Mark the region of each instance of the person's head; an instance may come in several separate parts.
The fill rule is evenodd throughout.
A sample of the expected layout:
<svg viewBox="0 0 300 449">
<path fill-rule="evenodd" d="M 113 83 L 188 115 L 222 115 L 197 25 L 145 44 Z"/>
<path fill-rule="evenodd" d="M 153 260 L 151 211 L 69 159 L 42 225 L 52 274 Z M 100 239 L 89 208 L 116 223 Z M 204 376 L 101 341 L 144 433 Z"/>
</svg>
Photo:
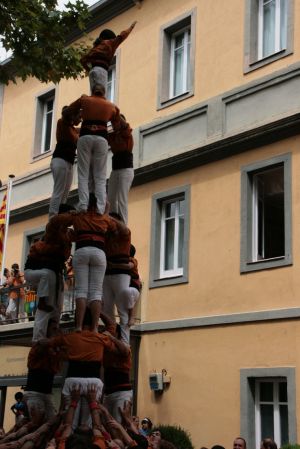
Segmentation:
<svg viewBox="0 0 300 449">
<path fill-rule="evenodd" d="M 6 313 L 6 308 L 5 304 L 1 303 L 0 306 L 0 313 L 1 315 L 5 315 Z"/>
<path fill-rule="evenodd" d="M 92 442 L 92 438 L 90 434 L 88 433 L 83 433 L 76 431 L 76 433 L 74 433 L 67 438 L 65 445 L 65 449 L 90 449 L 93 447 Z"/>
<path fill-rule="evenodd" d="M 5 277 L 8 277 L 10 273 L 9 274 L 9 269 L 8 268 L 4 268 L 4 273 L 3 273 Z"/>
<path fill-rule="evenodd" d="M 233 449 L 247 449 L 246 442 L 246 440 L 245 439 L 241 437 L 237 437 L 237 439 L 236 437 L 233 443 Z"/>
<path fill-rule="evenodd" d="M 162 439 L 161 440 L 159 445 L 159 449 L 176 449 L 175 445 L 172 443 L 166 440 Z M 217 446 L 220 448 L 226 449 L 222 447 L 223 446 Z"/>
<path fill-rule="evenodd" d="M 154 430 L 150 433 L 149 440 L 149 446 L 154 449 L 157 449 L 159 446 L 162 438 L 161 437 L 161 432 L 158 430 Z"/>
<path fill-rule="evenodd" d="M 271 438 L 266 438 L 262 440 L 261 445 L 261 449 L 277 449 L 277 445 L 273 439 Z"/>
<path fill-rule="evenodd" d="M 152 428 L 152 423 L 150 419 L 146 417 L 144 418 L 143 418 L 141 422 L 141 426 L 143 430 L 151 430 Z"/>
<path fill-rule="evenodd" d="M 15 264 L 12 264 L 11 269 L 11 271 L 13 275 L 17 275 L 19 272 L 19 265 L 17 263 L 13 263 Z"/>
<path fill-rule="evenodd" d="M 223 446 L 219 445 L 214 445 L 214 447 L 213 445 L 211 449 L 225 449 Z"/>
<path fill-rule="evenodd" d="M 116 34 L 111 30 L 109 29 L 105 29 L 101 31 L 99 35 L 99 38 L 103 40 L 108 40 L 116 38 Z"/>
<path fill-rule="evenodd" d="M 92 95 L 104 97 L 105 95 L 105 88 L 102 84 L 98 83 L 98 84 L 93 85 L 92 90 Z"/>
<path fill-rule="evenodd" d="M 23 393 L 21 392 L 17 392 L 15 395 L 15 399 L 17 402 L 21 402 L 23 398 Z"/>
</svg>

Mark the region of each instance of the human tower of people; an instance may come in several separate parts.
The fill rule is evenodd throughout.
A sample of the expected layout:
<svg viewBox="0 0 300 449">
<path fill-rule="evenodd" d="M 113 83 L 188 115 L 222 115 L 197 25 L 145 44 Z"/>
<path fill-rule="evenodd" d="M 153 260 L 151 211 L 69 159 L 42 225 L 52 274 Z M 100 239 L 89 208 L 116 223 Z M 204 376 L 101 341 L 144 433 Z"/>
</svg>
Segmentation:
<svg viewBox="0 0 300 449">
<path fill-rule="evenodd" d="M 130 407 L 132 400 L 132 386 L 130 380 L 131 354 L 129 338 L 130 327 L 133 323 L 133 308 L 140 295 L 141 285 L 138 273 L 134 247 L 131 243 L 131 233 L 127 226 L 128 212 L 128 193 L 133 180 L 132 130 L 117 106 L 106 99 L 107 73 L 117 47 L 126 39 L 134 27 L 135 23 L 117 36 L 110 30 L 102 31 L 91 50 L 82 58 L 83 67 L 89 72 L 91 95 L 84 95 L 62 110 L 62 116 L 57 125 L 57 143 L 51 163 L 54 182 L 53 194 L 50 201 L 49 220 L 43 238 L 32 245 L 26 261 L 24 274 L 26 282 L 37 289 L 38 302 L 33 331 L 33 344 L 28 357 L 28 372 L 24 398 L 28 411 L 27 421 L 0 439 L 0 449 L 26 447 L 80 447 L 78 432 L 84 433 L 84 447 L 117 448 L 127 446 L 147 445 L 137 433 L 130 415 Z M 75 280 L 75 331 L 64 335 L 59 328 L 63 296 L 63 267 L 70 256 L 73 241 L 75 245 L 73 264 Z M 68 362 L 62 393 L 60 413 L 56 413 L 51 397 L 54 377 L 61 369 L 63 360 Z M 76 147 L 78 163 L 78 189 L 79 203 L 76 210 L 66 204 L 72 181 Z M 107 158 L 109 147 L 112 152 L 112 170 L 106 191 Z M 99 332 L 99 318 L 105 324 Z M 115 307 L 119 317 L 119 325 L 115 319 Z M 46 442 L 55 435 L 55 439 L 47 446 Z M 112 127 L 112 132 L 108 134 L 108 121 Z M 75 129 L 82 119 L 80 130 Z"/>
</svg>

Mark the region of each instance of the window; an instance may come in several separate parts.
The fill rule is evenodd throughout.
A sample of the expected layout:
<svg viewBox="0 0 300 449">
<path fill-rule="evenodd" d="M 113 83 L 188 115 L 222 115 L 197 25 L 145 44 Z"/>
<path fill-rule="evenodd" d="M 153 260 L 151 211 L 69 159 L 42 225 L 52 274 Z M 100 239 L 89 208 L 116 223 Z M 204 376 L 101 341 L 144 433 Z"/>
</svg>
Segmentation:
<svg viewBox="0 0 300 449">
<path fill-rule="evenodd" d="M 115 87 L 116 81 L 116 66 L 114 65 L 110 67 L 108 71 L 108 77 L 107 88 L 106 97 L 109 101 L 114 102 L 115 100 L 115 91 L 116 85 Z"/>
<path fill-rule="evenodd" d="M 195 10 L 193 10 L 169 23 L 161 28 L 160 43 L 161 43 L 160 52 L 160 57 L 159 86 L 158 109 L 162 108 L 193 95 L 194 83 L 195 28 Z"/>
<path fill-rule="evenodd" d="M 241 271 L 248 271 L 290 264 L 291 260 L 291 194 L 290 171 L 290 156 L 286 155 L 246 167 L 242 170 L 242 202 L 241 209 L 242 215 L 241 220 L 242 226 L 241 239 Z"/>
<path fill-rule="evenodd" d="M 289 54 L 292 53 L 293 47 L 293 0 L 246 0 L 245 43 L 245 72 L 255 69 Z"/>
<path fill-rule="evenodd" d="M 288 442 L 292 444 L 296 441 L 296 420 L 295 369 L 292 367 L 275 367 L 273 368 L 265 368 L 241 369 L 240 375 L 241 385 L 241 390 L 240 394 L 241 402 L 241 427 L 240 431 L 247 441 L 247 446 L 260 449 L 261 439 L 270 437 L 273 438 L 279 447 Z"/>
<path fill-rule="evenodd" d="M 264 378 L 266 379 L 255 379 L 255 427 L 256 447 L 259 448 L 262 439 L 270 437 L 275 440 L 279 447 L 289 442 L 288 429 L 288 411 L 287 388 L 287 382 L 285 378 L 273 379 Z"/>
<path fill-rule="evenodd" d="M 258 26 L 258 59 L 261 59 L 286 48 L 286 0 L 260 0 L 259 3 Z"/>
<path fill-rule="evenodd" d="M 36 115 L 36 121 L 35 132 L 34 145 L 33 156 L 36 157 L 43 155 L 51 150 L 52 143 L 53 127 L 54 112 L 55 96 L 55 89 L 48 92 L 38 97 L 37 96 Z"/>
<path fill-rule="evenodd" d="M 155 287 L 179 283 L 187 282 L 188 254 L 189 216 L 189 202 L 190 190 L 188 185 L 165 192 L 154 195 L 152 203 L 152 232 L 151 251 L 150 274 L 150 287 Z"/>
<path fill-rule="evenodd" d="M 182 94 L 188 92 L 189 85 L 190 67 L 190 39 L 191 33 L 190 26 L 184 30 L 180 30 L 179 32 L 173 34 L 171 38 L 170 66 L 170 98 L 172 98 Z"/>
</svg>

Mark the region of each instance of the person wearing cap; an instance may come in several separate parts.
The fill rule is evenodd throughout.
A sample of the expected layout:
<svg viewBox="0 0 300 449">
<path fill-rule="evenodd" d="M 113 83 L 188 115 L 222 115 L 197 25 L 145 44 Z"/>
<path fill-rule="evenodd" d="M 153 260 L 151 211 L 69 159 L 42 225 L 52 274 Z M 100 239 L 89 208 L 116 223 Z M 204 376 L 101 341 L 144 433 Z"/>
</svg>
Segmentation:
<svg viewBox="0 0 300 449">
<path fill-rule="evenodd" d="M 144 436 L 144 437 L 148 437 L 150 435 L 151 431 L 153 425 L 151 420 L 148 418 L 146 417 L 142 419 L 141 423 L 141 427 L 139 430 L 140 434 Z"/>
<path fill-rule="evenodd" d="M 134 21 L 129 28 L 123 31 L 117 36 L 115 34 L 112 30 L 108 29 L 103 30 L 99 35 L 99 37 L 94 41 L 93 48 L 86 53 L 81 59 L 81 63 L 84 68 L 89 74 L 90 86 L 92 92 L 93 88 L 96 84 L 102 84 L 106 92 L 107 86 L 108 72 L 109 68 L 112 63 L 115 53 L 120 44 L 128 37 L 136 24 Z"/>
<path fill-rule="evenodd" d="M 81 212 L 86 212 L 88 207 L 89 199 L 89 185 L 91 186 L 91 190 L 95 195 L 97 199 L 97 211 L 100 215 L 104 214 L 106 203 L 106 180 L 107 164 L 108 144 L 107 139 L 108 135 L 107 130 L 107 122 L 111 122 L 113 129 L 118 129 L 120 126 L 120 115 L 118 107 L 105 98 L 105 88 L 100 84 L 93 85 L 92 96 L 83 95 L 71 104 L 67 109 L 63 111 L 63 115 L 73 114 L 77 115 L 81 110 L 82 122 L 79 139 L 77 144 L 78 164 L 78 189 L 79 201 L 78 210 Z"/>
</svg>

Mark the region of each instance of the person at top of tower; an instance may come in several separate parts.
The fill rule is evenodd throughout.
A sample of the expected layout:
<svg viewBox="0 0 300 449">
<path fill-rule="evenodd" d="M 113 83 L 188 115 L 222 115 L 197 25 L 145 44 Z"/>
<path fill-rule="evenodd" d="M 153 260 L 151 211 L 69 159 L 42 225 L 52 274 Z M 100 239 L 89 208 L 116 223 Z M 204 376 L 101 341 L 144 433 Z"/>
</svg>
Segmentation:
<svg viewBox="0 0 300 449">
<path fill-rule="evenodd" d="M 111 29 L 106 29 L 102 30 L 98 37 L 94 42 L 93 46 L 81 59 L 81 63 L 85 70 L 89 73 L 91 92 L 95 84 L 102 84 L 105 90 L 107 89 L 107 84 L 108 70 L 111 64 L 117 48 L 129 35 L 137 23 L 135 20 L 127 30 L 122 31 L 117 37 Z"/>
</svg>

